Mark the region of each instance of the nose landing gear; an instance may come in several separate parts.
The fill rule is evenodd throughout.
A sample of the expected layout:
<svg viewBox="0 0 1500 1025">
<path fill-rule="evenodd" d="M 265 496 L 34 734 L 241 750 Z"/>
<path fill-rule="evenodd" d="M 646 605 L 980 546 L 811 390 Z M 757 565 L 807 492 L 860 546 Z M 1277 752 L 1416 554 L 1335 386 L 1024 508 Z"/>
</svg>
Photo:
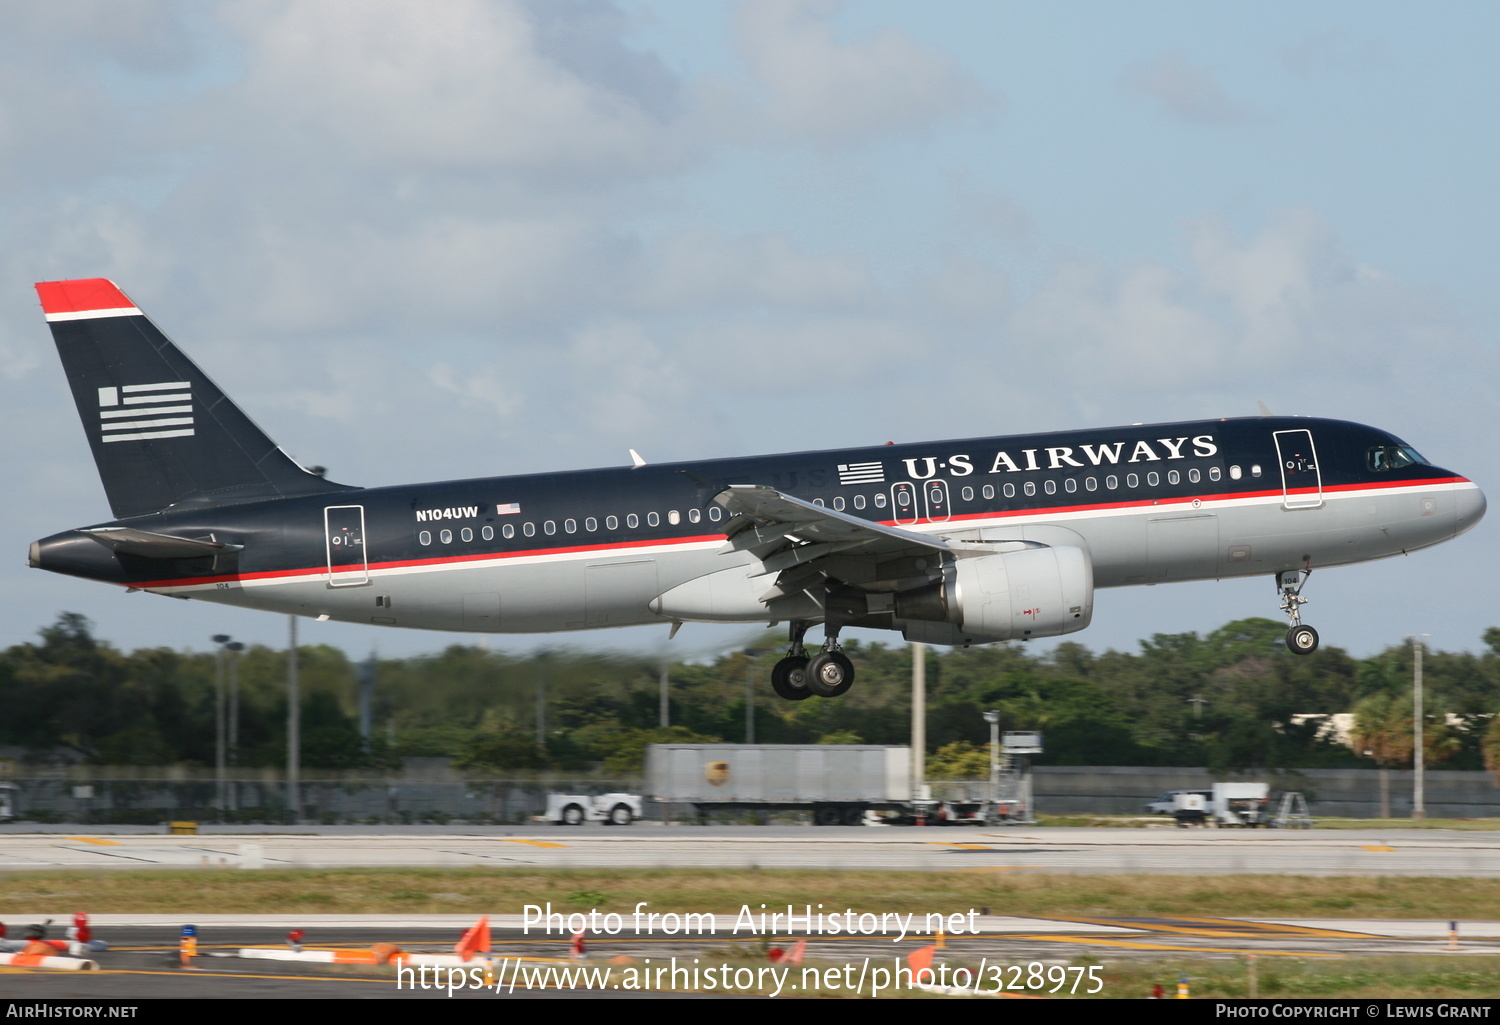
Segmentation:
<svg viewBox="0 0 1500 1025">
<path fill-rule="evenodd" d="M 1283 596 L 1279 608 L 1288 617 L 1290 625 L 1285 642 L 1289 650 L 1300 655 L 1310 654 L 1317 650 L 1320 641 L 1316 629 L 1301 622 L 1300 609 L 1309 600 L 1301 596 L 1301 591 L 1311 574 L 1310 566 L 1305 566 L 1303 570 L 1280 571 L 1276 576 L 1278 592 Z"/>
</svg>

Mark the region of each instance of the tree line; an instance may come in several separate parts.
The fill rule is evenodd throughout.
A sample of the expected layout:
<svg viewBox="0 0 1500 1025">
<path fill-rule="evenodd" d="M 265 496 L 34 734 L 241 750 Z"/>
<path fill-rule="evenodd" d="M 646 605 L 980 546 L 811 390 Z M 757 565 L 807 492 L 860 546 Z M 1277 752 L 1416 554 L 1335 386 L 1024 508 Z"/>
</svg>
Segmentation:
<svg viewBox="0 0 1500 1025">
<path fill-rule="evenodd" d="M 1282 623 L 1245 618 L 1208 633 L 1156 634 L 1132 652 L 1095 652 L 1075 642 L 1034 654 L 1024 643 L 926 651 L 930 777 L 985 776 L 989 730 L 982 712 L 998 709 L 1004 729 L 1043 731 L 1047 752 L 1034 761 L 1054 765 L 1203 765 L 1220 772 L 1411 765 L 1413 649 L 1402 641 L 1365 660 L 1330 646 L 1304 658 L 1285 651 Z M 910 736 L 911 647 L 850 642 L 861 676 L 849 694 L 834 700 L 780 701 L 771 693 L 767 678 L 780 650 L 732 651 L 703 662 L 671 663 L 667 728 L 660 722 L 661 661 L 648 656 L 551 649 L 522 654 L 454 644 L 430 655 L 375 661 L 371 735 L 359 734 L 357 664 L 328 646 L 299 646 L 302 764 L 310 768 L 388 770 L 412 756 L 445 757 L 472 773 L 530 770 L 629 772 L 639 769 L 646 744 L 659 741 L 744 742 L 749 704 L 756 742 L 905 744 Z M 0 653 L 0 745 L 21 746 L 32 760 L 65 759 L 117 765 L 215 764 L 216 654 L 146 648 L 127 653 L 98 638 L 87 619 L 65 612 L 30 641 Z M 1428 651 L 1425 656 L 1424 748 L 1428 767 L 1500 770 L 1500 628 L 1490 628 L 1481 654 Z M 285 764 L 287 652 L 257 645 L 238 655 L 239 725 L 234 764 L 247 768 Z M 1335 741 L 1317 715 L 1355 712 L 1354 748 Z"/>
</svg>

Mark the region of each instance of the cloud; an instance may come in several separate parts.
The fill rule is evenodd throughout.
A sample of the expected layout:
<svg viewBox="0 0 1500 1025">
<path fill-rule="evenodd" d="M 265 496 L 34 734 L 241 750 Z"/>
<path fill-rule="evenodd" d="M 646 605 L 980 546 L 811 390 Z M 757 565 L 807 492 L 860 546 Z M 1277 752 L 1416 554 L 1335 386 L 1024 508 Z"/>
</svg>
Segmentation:
<svg viewBox="0 0 1500 1025">
<path fill-rule="evenodd" d="M 1228 124 L 1246 121 L 1252 116 L 1248 108 L 1230 98 L 1221 87 L 1210 69 L 1191 65 L 1182 53 L 1163 54 L 1149 62 L 1127 70 L 1121 77 L 1121 83 L 1129 91 L 1159 103 L 1165 111 L 1186 121 L 1205 124 Z"/>
<path fill-rule="evenodd" d="M 1379 46 L 1369 40 L 1357 39 L 1337 31 L 1327 31 L 1307 36 L 1296 45 L 1284 49 L 1280 55 L 1281 64 L 1294 74 L 1305 77 L 1322 72 L 1356 73 L 1369 71 L 1386 65 L 1390 62 Z"/>
<path fill-rule="evenodd" d="M 918 44 L 904 33 L 889 29 L 849 42 L 836 36 L 834 19 L 843 4 L 835 0 L 753 0 L 742 7 L 737 23 L 741 48 L 750 70 L 766 93 L 758 112 L 767 131 L 786 138 L 832 144 L 861 142 L 889 134 L 927 129 L 953 114 L 996 108 L 1000 99 L 946 56 Z"/>
</svg>

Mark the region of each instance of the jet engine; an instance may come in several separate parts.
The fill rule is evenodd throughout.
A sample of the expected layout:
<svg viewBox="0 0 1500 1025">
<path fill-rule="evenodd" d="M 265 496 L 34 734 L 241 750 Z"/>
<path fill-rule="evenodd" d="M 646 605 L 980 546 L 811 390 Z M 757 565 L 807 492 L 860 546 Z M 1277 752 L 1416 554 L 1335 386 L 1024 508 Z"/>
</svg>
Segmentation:
<svg viewBox="0 0 1500 1025">
<path fill-rule="evenodd" d="M 1091 620 L 1093 596 L 1092 566 L 1088 553 L 1079 547 L 1057 546 L 957 559 L 946 565 L 942 579 L 924 587 L 896 594 L 895 614 L 908 641 L 960 645 L 1067 634 L 1087 628 Z"/>
</svg>

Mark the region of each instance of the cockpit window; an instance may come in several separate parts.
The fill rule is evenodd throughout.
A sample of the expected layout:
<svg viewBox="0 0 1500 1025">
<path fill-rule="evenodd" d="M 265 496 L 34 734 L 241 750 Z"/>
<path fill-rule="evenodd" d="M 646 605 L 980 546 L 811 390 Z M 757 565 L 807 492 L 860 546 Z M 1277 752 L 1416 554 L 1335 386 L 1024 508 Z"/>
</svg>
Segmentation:
<svg viewBox="0 0 1500 1025">
<path fill-rule="evenodd" d="M 1425 458 L 1412 447 L 1404 445 L 1381 445 L 1371 447 L 1367 453 L 1367 464 L 1370 470 L 1377 472 L 1384 472 L 1426 462 Z"/>
</svg>

